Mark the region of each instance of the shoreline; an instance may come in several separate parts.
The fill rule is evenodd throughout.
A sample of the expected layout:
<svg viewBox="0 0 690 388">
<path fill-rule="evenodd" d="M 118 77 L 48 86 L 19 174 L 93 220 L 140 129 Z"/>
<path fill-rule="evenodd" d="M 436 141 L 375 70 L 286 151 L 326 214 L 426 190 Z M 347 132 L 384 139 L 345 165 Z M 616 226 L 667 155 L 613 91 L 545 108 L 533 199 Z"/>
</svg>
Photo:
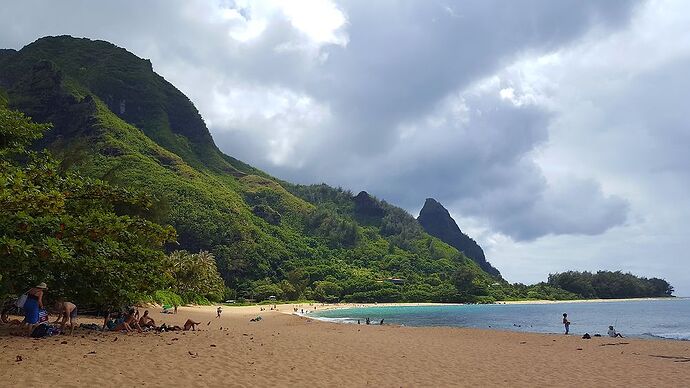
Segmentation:
<svg viewBox="0 0 690 388">
<path fill-rule="evenodd" d="M 690 377 L 688 343 L 679 341 L 601 338 L 583 341 L 579 337 L 470 328 L 333 325 L 293 314 L 296 304 L 277 305 L 278 311 L 260 311 L 258 305 L 224 309 L 220 318 L 216 318 L 215 306 L 180 307 L 177 314 L 161 314 L 159 308 L 148 308 L 157 323 L 178 324 L 189 318 L 202 322 L 199 331 L 133 334 L 103 333 L 79 329 L 74 336 L 61 336 L 35 340 L 24 337 L 2 336 L 3 345 L 0 349 L 0 366 L 4 381 L 15 386 L 229 386 L 379 386 L 384 387 L 419 386 L 683 386 Z M 91 317 L 79 317 L 81 322 L 97 321 Z M 258 315 L 264 318 L 259 322 L 249 322 Z"/>
<path fill-rule="evenodd" d="M 340 309 L 383 307 L 409 307 L 432 306 L 452 306 L 477 305 L 465 303 L 445 303 L 423 302 L 386 302 L 382 303 L 286 303 L 276 303 L 277 306 L 290 306 L 291 308 L 295 306 L 317 306 L 317 311 Z M 555 300 L 530 300 L 508 301 L 498 301 L 486 305 L 527 305 L 583 303 L 601 303 L 624 302 L 656 301 L 677 300 L 682 300 L 689 299 L 689 297 L 657 297 L 653 298 L 597 299 Z M 264 307 L 267 305 L 253 305 L 249 306 L 239 306 L 235 308 L 246 307 Z M 291 314 L 295 312 L 286 312 Z"/>
</svg>

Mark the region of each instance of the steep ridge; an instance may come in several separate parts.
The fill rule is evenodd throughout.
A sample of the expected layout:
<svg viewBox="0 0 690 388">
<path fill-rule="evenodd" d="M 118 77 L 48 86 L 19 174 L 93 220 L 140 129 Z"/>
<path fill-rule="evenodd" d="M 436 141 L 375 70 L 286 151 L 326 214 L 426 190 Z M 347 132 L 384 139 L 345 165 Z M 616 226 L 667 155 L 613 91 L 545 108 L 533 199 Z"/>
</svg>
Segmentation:
<svg viewBox="0 0 690 388">
<path fill-rule="evenodd" d="M 265 173 L 220 152 L 196 109 L 188 98 L 152 70 L 151 63 L 107 42 L 61 36 L 42 38 L 18 51 L 7 50 L 0 53 L 0 89 L 10 108 L 20 110 L 39 122 L 52 122 L 54 127 L 41 145 L 49 148 L 66 166 L 86 175 L 154 194 L 159 200 L 154 217 L 177 228 L 179 245 L 170 249 L 207 250 L 214 254 L 231 297 L 261 298 L 265 293 L 283 295 L 290 298 L 318 296 L 323 300 L 401 301 L 461 301 L 454 280 L 454 273 L 462 268 L 475 268 L 484 278 L 476 264 L 450 246 L 424 232 L 414 218 L 401 209 L 362 193 L 356 197 L 348 192 L 323 185 L 297 186 L 276 180 Z M 405 279 L 404 284 L 392 284 L 385 280 L 393 277 Z"/>
<path fill-rule="evenodd" d="M 433 198 L 427 198 L 423 207 L 417 219 L 427 233 L 438 238 L 462 252 L 468 257 L 475 261 L 484 271 L 494 276 L 500 276 L 500 272 L 489 263 L 486 259 L 482 248 L 470 237 L 461 231 L 461 230 L 446 208 Z"/>
</svg>

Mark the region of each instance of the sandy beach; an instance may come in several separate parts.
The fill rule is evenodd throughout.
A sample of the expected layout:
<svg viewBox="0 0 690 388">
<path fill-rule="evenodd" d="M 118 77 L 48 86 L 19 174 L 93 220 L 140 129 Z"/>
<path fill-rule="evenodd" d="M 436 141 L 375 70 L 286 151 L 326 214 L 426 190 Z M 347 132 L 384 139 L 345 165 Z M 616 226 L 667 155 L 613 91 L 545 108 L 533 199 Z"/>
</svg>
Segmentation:
<svg viewBox="0 0 690 388">
<path fill-rule="evenodd" d="M 279 311 L 259 311 L 259 307 L 225 307 L 221 318 L 215 318 L 215 307 L 182 307 L 177 315 L 161 314 L 159 309 L 150 309 L 158 323 L 182 324 L 188 317 L 202 322 L 201 331 L 133 334 L 107 333 L 79 330 L 74 335 L 35 339 L 9 336 L 10 327 L 2 327 L 0 351 L 1 386 L 260 386 L 377 386 L 390 387 L 437 386 L 684 386 L 690 377 L 690 342 L 652 340 L 599 338 L 583 340 L 576 336 L 529 334 L 476 329 L 349 325 L 328 323 L 290 314 L 294 306 L 280 304 Z M 258 314 L 264 318 L 259 322 L 249 322 Z M 80 322 L 98 322 L 84 316 Z"/>
</svg>

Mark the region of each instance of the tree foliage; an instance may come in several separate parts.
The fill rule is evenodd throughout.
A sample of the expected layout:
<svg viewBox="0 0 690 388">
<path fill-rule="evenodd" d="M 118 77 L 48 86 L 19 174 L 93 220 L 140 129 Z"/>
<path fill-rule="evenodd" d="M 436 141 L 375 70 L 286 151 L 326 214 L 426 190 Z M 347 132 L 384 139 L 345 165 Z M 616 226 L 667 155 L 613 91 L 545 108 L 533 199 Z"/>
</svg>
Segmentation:
<svg viewBox="0 0 690 388">
<path fill-rule="evenodd" d="M 549 285 L 574 293 L 584 298 L 601 298 L 605 299 L 614 298 L 659 297 L 672 296 L 674 289 L 667 281 L 657 278 L 650 279 L 619 271 L 599 271 L 595 273 L 587 272 L 569 271 L 561 273 L 550 274 L 548 280 Z"/>
<path fill-rule="evenodd" d="M 61 295 L 82 304 L 97 306 L 114 306 L 133 302 L 163 286 L 162 265 L 164 257 L 162 246 L 175 239 L 173 227 L 159 225 L 136 215 L 117 213 L 114 209 L 119 205 L 146 208 L 152 205 L 152 198 L 124 189 L 114 187 L 102 181 L 82 177 L 75 173 L 61 171 L 57 162 L 46 152 L 30 151 L 27 147 L 49 127 L 33 123 L 21 113 L 0 108 L 0 227 L 0 290 L 4 293 L 20 293 L 37 283 L 44 281 L 50 285 L 51 295 Z"/>
<path fill-rule="evenodd" d="M 186 302 L 197 302 L 201 299 L 214 300 L 219 300 L 223 298 L 224 290 L 224 285 L 216 266 L 216 262 L 214 256 L 205 250 L 198 253 L 190 253 L 186 251 L 174 251 L 164 259 L 165 272 L 172 280 L 172 285 L 171 289 Z"/>
</svg>

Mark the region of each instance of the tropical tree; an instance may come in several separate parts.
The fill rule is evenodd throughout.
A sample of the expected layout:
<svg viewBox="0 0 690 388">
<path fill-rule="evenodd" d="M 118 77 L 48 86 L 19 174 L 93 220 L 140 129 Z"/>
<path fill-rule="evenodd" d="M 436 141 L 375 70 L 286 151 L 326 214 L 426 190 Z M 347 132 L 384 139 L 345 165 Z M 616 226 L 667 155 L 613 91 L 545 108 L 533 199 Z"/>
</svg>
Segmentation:
<svg viewBox="0 0 690 388">
<path fill-rule="evenodd" d="M 49 153 L 32 151 L 28 147 L 48 129 L 49 125 L 34 123 L 21 113 L 0 108 L 0 294 L 19 293 L 38 282 L 46 282 L 50 288 L 50 295 L 64 296 L 80 304 L 100 307 L 117 306 L 137 301 L 164 285 L 165 281 L 162 270 L 164 244 L 175 240 L 175 232 L 172 227 L 158 225 L 137 215 L 115 210 L 116 208 L 145 209 L 153 205 L 153 198 L 121 188 L 114 187 L 100 180 L 84 178 L 73 172 L 63 171 L 58 163 Z"/>
<path fill-rule="evenodd" d="M 223 297 L 225 290 L 224 284 L 217 268 L 215 259 L 213 255 L 205 250 L 198 253 L 191 253 L 182 250 L 172 252 L 165 260 L 165 272 L 169 275 L 172 280 L 172 288 L 175 293 L 181 296 L 187 302 L 195 302 L 204 301 L 201 298 L 207 299 L 213 301 L 218 301 Z"/>
</svg>

